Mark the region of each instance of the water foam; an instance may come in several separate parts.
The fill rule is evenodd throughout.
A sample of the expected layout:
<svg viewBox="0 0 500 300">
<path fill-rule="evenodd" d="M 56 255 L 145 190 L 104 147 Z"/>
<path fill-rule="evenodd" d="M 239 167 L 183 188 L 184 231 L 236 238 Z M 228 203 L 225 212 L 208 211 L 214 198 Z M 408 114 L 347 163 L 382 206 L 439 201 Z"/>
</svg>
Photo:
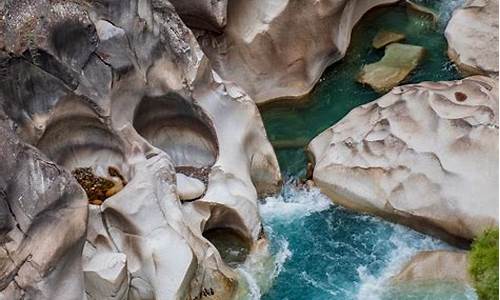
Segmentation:
<svg viewBox="0 0 500 300">
<path fill-rule="evenodd" d="M 408 260 L 419 251 L 453 248 L 441 241 L 414 231 L 406 227 L 390 223 L 375 217 L 352 213 L 334 204 L 316 188 L 307 188 L 299 187 L 293 182 L 288 182 L 280 195 L 266 198 L 260 205 L 260 210 L 270 244 L 253 253 L 237 270 L 244 281 L 240 299 L 248 300 L 271 299 L 312 299 L 316 300 L 331 299 L 346 299 L 379 300 L 386 299 L 391 277 L 397 274 Z M 456 291 L 447 295 L 455 299 L 475 299 L 475 292 L 469 288 L 459 298 L 455 298 Z M 312 264 L 301 264 L 296 262 L 311 260 Z M 318 232 L 322 228 L 325 233 Z M 322 258 L 317 257 L 319 251 Z"/>
<path fill-rule="evenodd" d="M 260 212 L 262 217 L 268 222 L 278 221 L 283 222 L 291 222 L 299 218 L 307 217 L 313 213 L 322 211 L 328 209 L 333 204 L 326 196 L 322 194 L 318 188 L 310 187 L 298 187 L 294 181 L 289 181 L 284 185 L 282 193 L 277 196 L 265 198 L 260 206 Z"/>
<path fill-rule="evenodd" d="M 410 258 L 420 251 L 425 250 L 451 249 L 451 247 L 440 241 L 428 236 L 421 235 L 405 227 L 399 225 L 389 224 L 395 229 L 388 241 L 395 246 L 388 256 L 385 267 L 380 273 L 376 275 L 369 272 L 366 266 L 361 265 L 357 269 L 361 283 L 356 299 L 363 300 L 377 300 L 381 299 L 392 276 L 396 275 Z"/>
<path fill-rule="evenodd" d="M 289 247 L 289 243 L 285 237 L 276 235 L 273 230 L 272 226 L 266 225 L 265 230 L 269 239 L 277 246 L 272 249 L 268 245 L 250 255 L 246 262 L 237 269 L 240 276 L 244 281 L 243 285 L 240 290 L 238 298 L 242 300 L 257 300 L 261 299 L 262 295 L 270 289 L 274 281 L 284 268 L 285 262 L 292 257 L 292 253 Z M 298 187 L 295 182 L 289 181 L 284 186 L 280 195 L 265 198 L 260 205 L 260 214 L 267 223 L 272 222 L 278 222 L 282 223 L 291 222 L 297 219 L 309 216 L 310 214 L 330 208 L 331 201 L 316 188 L 310 188 Z"/>
</svg>

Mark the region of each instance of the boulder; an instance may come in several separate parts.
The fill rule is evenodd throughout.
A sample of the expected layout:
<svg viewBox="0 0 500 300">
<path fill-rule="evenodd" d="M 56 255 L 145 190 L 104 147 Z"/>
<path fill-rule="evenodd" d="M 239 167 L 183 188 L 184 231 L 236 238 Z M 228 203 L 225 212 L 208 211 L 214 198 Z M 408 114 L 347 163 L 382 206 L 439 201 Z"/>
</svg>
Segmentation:
<svg viewBox="0 0 500 300">
<path fill-rule="evenodd" d="M 380 93 L 386 92 L 393 88 L 406 78 L 418 65 L 423 58 L 425 51 L 423 47 L 412 45 L 394 43 L 387 46 L 385 50 L 385 54 L 380 61 L 370 64 L 364 66 L 358 77 L 358 81 L 371 87 L 376 91 Z"/>
<path fill-rule="evenodd" d="M 451 82 L 426 82 L 397 87 L 379 99 L 354 109 L 339 122 L 313 139 L 308 148 L 314 158 L 313 180 L 319 188 L 335 202 L 355 210 L 375 214 L 458 243 L 469 241 L 484 230 L 498 224 L 498 82 L 488 77 L 479 76 Z"/>
<path fill-rule="evenodd" d="M 471 283 L 468 272 L 468 254 L 464 251 L 456 251 L 436 250 L 434 251 L 426 251 L 420 252 L 410 259 L 408 263 L 404 266 L 400 272 L 392 278 L 392 282 L 396 284 L 407 283 L 413 283 L 437 281 L 460 282 L 460 283 L 469 284 Z"/>
<path fill-rule="evenodd" d="M 499 67 L 499 51 L 498 47 L 499 41 L 499 15 L 498 10 L 499 4 L 498 0 L 470 0 L 465 2 L 464 6 L 455 11 L 448 24 L 445 31 L 445 35 L 448 42 L 448 55 L 462 72 L 469 75 L 477 74 L 498 77 Z"/>
<path fill-rule="evenodd" d="M 327 67 L 344 56 L 349 46 L 352 28 L 367 11 L 376 6 L 398 2 L 394 0 L 284 0 L 275 1 L 259 0 L 253 1 L 238 0 L 229 2 L 227 10 L 227 24 L 222 34 L 202 31 L 198 32 L 198 40 L 220 76 L 225 79 L 233 81 L 243 88 L 255 102 L 260 103 L 279 98 L 303 96 L 311 90 Z"/>
</svg>

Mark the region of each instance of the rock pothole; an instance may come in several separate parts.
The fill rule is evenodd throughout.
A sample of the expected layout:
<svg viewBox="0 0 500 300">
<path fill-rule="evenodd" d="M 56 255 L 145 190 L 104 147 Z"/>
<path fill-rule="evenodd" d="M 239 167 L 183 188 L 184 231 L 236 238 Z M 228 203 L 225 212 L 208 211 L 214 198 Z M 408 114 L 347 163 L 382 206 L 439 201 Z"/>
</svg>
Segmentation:
<svg viewBox="0 0 500 300">
<path fill-rule="evenodd" d="M 231 267 L 235 268 L 239 265 L 243 263 L 246 259 L 250 251 L 250 243 L 242 236 L 236 231 L 230 228 L 214 228 L 203 233 L 203 236 L 208 240 L 216 247 L 225 263 Z"/>
<path fill-rule="evenodd" d="M 218 156 L 218 143 L 214 128 L 210 120 L 203 111 L 176 94 L 170 94 L 159 97 L 147 97 L 142 100 L 135 112 L 133 124 L 138 133 L 152 144 L 169 154 L 173 161 L 176 167 L 187 167 L 193 169 L 201 169 L 211 167 L 215 162 Z"/>
<path fill-rule="evenodd" d="M 224 205 L 218 204 L 212 208 L 210 219 L 206 223 L 203 231 L 203 235 L 211 244 L 215 246 L 220 254 L 224 262 L 230 267 L 235 268 L 239 265 L 245 262 L 251 250 L 252 240 L 248 231 L 248 230 L 239 216 L 234 210 Z"/>
<path fill-rule="evenodd" d="M 85 116 L 72 116 L 51 122 L 36 146 L 52 160 L 61 165 L 71 172 L 85 191 L 90 204 L 100 205 L 108 198 L 122 190 L 132 176 L 132 170 L 126 162 L 124 144 L 119 137 L 96 118 Z"/>
</svg>

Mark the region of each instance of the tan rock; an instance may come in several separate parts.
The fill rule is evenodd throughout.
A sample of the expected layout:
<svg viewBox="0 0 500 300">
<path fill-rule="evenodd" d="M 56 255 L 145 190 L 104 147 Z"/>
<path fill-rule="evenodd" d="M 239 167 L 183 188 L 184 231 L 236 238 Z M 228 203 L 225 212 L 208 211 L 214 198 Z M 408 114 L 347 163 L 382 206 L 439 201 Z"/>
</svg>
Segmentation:
<svg viewBox="0 0 500 300">
<path fill-rule="evenodd" d="M 454 281 L 464 283 L 471 283 L 468 273 L 468 254 L 464 251 L 451 251 L 439 250 L 437 251 L 424 251 L 419 253 L 410 259 L 410 260 L 402 269 L 399 273 L 392 278 L 392 283 L 415 283 L 419 282 L 443 280 L 444 281 Z"/>
<path fill-rule="evenodd" d="M 308 148 L 314 157 L 315 163 L 313 179 L 318 187 L 335 202 L 355 210 L 372 213 L 405 224 L 422 231 L 446 238 L 456 237 L 469 240 L 487 228 L 498 225 L 498 83 L 489 77 L 477 76 L 450 82 L 427 82 L 398 87 L 377 100 L 354 109 L 339 122 L 313 139 Z"/>
<path fill-rule="evenodd" d="M 425 49 L 419 46 L 395 43 L 386 47 L 385 54 L 381 60 L 372 64 L 365 65 L 358 77 L 358 81 L 362 83 L 370 86 L 376 91 L 380 93 L 388 91 L 406 78 L 410 74 L 412 70 L 416 68 L 422 59 L 425 53 Z"/>
<path fill-rule="evenodd" d="M 498 47 L 499 41 L 499 20 L 498 8 L 499 4 L 498 0 L 468 0 L 462 8 L 457 9 L 450 20 L 445 31 L 445 35 L 449 45 L 448 52 L 449 57 L 455 62 L 460 70 L 469 75 L 479 74 L 498 77 L 499 67 L 499 51 Z"/>
<path fill-rule="evenodd" d="M 392 43 L 401 41 L 405 39 L 405 35 L 400 33 L 388 31 L 382 30 L 384 31 L 379 31 L 374 38 L 372 42 L 372 46 L 377 49 L 379 49 L 387 45 Z"/>
</svg>

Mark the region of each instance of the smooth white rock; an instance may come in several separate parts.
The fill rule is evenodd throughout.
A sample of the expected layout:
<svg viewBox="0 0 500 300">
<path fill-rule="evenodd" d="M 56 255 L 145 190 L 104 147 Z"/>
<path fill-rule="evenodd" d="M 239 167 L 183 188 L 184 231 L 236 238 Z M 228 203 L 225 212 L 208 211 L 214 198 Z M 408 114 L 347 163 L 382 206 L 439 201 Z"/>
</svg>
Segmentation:
<svg viewBox="0 0 500 300">
<path fill-rule="evenodd" d="M 177 192 L 180 199 L 183 200 L 192 200 L 198 198 L 203 195 L 206 189 L 205 184 L 201 181 L 195 178 L 187 176 L 181 173 L 176 173 Z"/>
<path fill-rule="evenodd" d="M 455 237 L 470 240 L 487 228 L 498 225 L 498 86 L 496 80 L 487 77 L 478 76 L 450 82 L 427 82 L 396 87 L 389 93 L 379 99 L 354 109 L 339 122 L 313 139 L 308 148 L 315 158 L 315 164 L 313 178 L 317 186 L 334 201 L 350 208 L 379 215 L 443 237 Z"/>
</svg>

